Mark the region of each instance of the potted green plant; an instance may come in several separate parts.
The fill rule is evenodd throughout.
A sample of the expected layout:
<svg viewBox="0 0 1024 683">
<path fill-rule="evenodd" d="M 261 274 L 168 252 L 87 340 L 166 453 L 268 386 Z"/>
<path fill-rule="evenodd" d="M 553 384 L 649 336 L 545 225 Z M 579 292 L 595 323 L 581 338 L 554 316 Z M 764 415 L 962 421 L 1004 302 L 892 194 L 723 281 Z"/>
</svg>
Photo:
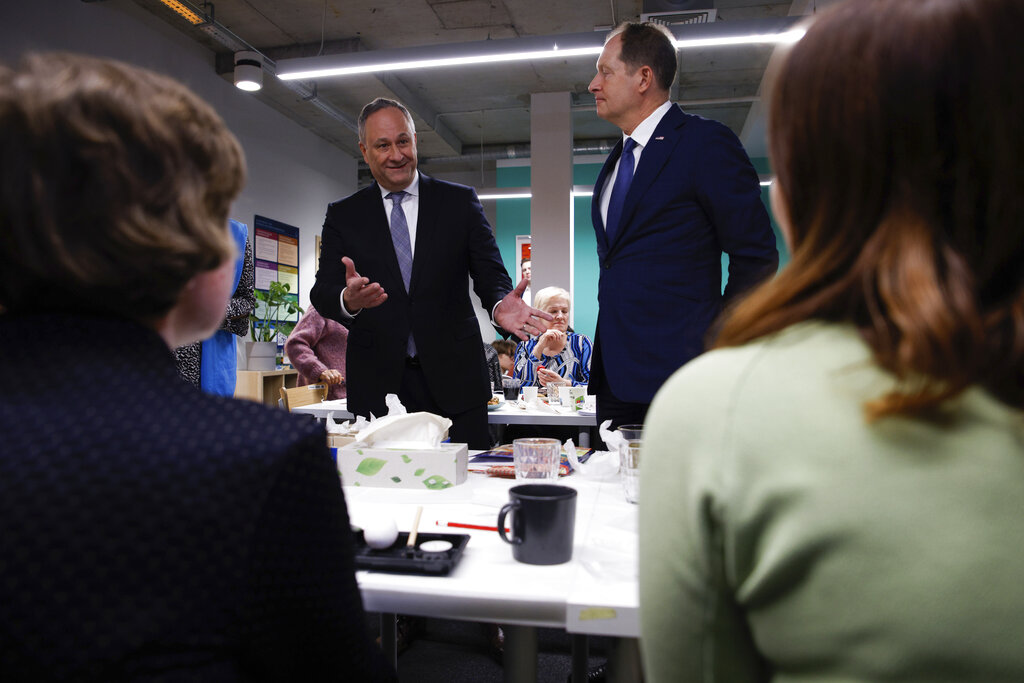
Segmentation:
<svg viewBox="0 0 1024 683">
<path fill-rule="evenodd" d="M 246 343 L 246 370 L 274 370 L 276 366 L 277 345 L 278 339 L 282 340 L 290 334 L 296 323 L 280 320 L 281 318 L 305 312 L 290 296 L 290 284 L 276 281 L 271 281 L 268 290 L 255 290 L 257 305 L 250 317 L 250 328 L 253 341 Z"/>
</svg>

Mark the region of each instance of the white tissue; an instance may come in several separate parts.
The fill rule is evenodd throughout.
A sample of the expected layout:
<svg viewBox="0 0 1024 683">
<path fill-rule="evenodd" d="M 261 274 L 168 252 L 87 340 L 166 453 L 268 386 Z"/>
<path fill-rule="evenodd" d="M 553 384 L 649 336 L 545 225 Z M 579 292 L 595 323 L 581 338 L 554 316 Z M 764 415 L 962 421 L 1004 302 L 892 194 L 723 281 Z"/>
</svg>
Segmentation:
<svg viewBox="0 0 1024 683">
<path fill-rule="evenodd" d="M 584 477 L 597 480 L 606 480 L 614 478 L 619 473 L 619 456 L 618 451 L 594 451 L 585 463 L 579 461 L 576 453 L 576 449 L 573 441 L 570 439 L 565 442 L 565 448 L 567 457 L 574 470 Z"/>
<path fill-rule="evenodd" d="M 424 449 L 435 450 L 439 448 L 446 432 L 451 425 L 451 420 L 426 412 L 409 413 L 395 394 L 386 394 L 386 403 L 389 412 L 387 416 L 381 418 L 357 416 L 353 424 L 347 421 L 339 425 L 333 420 L 332 414 L 328 414 L 326 425 L 328 433 L 348 435 L 355 435 L 357 441 L 372 447 L 410 449 Z"/>
<path fill-rule="evenodd" d="M 329 434 L 348 435 L 353 435 L 365 427 L 368 422 L 363 416 L 357 416 L 354 423 L 348 421 L 338 424 L 333 418 L 333 413 L 328 413 L 325 424 L 326 430 Z"/>
<path fill-rule="evenodd" d="M 388 416 L 402 415 L 407 414 L 407 410 L 396 394 L 390 393 L 386 395 L 385 399 L 388 410 Z"/>
<path fill-rule="evenodd" d="M 531 401 L 528 405 L 528 407 L 539 412 L 557 414 L 560 412 L 554 407 L 538 398 Z"/>
<path fill-rule="evenodd" d="M 618 430 L 610 430 L 611 420 L 607 420 L 599 426 L 599 435 L 610 450 L 617 453 L 623 451 L 627 445 L 627 441 Z"/>
<path fill-rule="evenodd" d="M 415 412 L 390 415 L 374 420 L 358 432 L 357 440 L 373 447 L 428 450 L 438 450 L 445 433 L 452 424 L 450 419 L 425 412 Z"/>
</svg>

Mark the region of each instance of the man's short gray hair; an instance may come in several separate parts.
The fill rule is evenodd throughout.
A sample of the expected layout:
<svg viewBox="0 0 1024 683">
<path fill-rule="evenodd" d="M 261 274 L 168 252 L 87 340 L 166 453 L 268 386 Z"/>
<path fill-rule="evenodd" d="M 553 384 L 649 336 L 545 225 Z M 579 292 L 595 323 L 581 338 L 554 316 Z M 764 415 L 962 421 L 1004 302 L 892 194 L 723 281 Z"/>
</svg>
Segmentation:
<svg viewBox="0 0 1024 683">
<path fill-rule="evenodd" d="M 386 108 L 394 108 L 400 111 L 404 116 L 408 122 L 411 133 L 415 133 L 415 125 L 411 114 L 406 107 L 398 101 L 382 97 L 378 97 L 363 107 L 357 121 L 359 142 L 366 145 L 365 132 L 365 124 L 367 119 L 373 114 Z"/>
</svg>

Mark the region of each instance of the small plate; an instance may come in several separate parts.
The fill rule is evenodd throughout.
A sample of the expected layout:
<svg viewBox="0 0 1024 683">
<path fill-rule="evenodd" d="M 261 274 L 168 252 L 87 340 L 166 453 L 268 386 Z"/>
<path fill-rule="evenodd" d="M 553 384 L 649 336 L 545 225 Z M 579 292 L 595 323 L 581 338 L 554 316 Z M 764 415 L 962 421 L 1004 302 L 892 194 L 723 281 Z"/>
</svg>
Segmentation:
<svg viewBox="0 0 1024 683">
<path fill-rule="evenodd" d="M 576 414 L 583 416 L 596 416 L 596 411 L 580 410 Z"/>
<path fill-rule="evenodd" d="M 489 404 L 487 406 L 488 411 L 492 411 L 497 410 L 505 405 L 506 401 L 502 400 L 498 403 L 493 405 Z"/>
</svg>

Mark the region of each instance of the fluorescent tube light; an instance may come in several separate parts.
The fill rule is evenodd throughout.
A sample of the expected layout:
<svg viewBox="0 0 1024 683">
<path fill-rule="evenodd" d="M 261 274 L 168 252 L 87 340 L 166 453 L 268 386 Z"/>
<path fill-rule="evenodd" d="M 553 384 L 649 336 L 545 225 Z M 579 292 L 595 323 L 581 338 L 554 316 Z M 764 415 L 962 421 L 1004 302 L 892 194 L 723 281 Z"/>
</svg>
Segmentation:
<svg viewBox="0 0 1024 683">
<path fill-rule="evenodd" d="M 561 59 L 599 55 L 603 49 L 604 33 L 584 33 L 504 39 L 349 53 L 314 57 L 283 59 L 276 61 L 277 76 L 282 80 L 307 80 L 401 70 L 552 59 Z M 676 49 L 751 44 L 791 43 L 799 39 L 805 31 L 792 27 L 802 17 L 790 17 L 779 19 L 743 21 L 673 27 Z"/>
<path fill-rule="evenodd" d="M 731 36 L 697 39 L 677 40 L 673 42 L 677 49 L 684 49 L 691 48 L 765 43 L 770 44 L 789 44 L 797 42 L 805 33 L 805 29 L 796 29 L 782 33 L 756 34 L 737 36 Z"/>
<path fill-rule="evenodd" d="M 481 201 L 489 200 L 508 199 L 526 199 L 532 197 L 531 193 L 527 192 L 508 193 L 492 192 L 494 193 L 479 194 L 478 197 Z"/>
<path fill-rule="evenodd" d="M 527 199 L 532 197 L 532 192 L 528 189 L 511 189 L 504 191 L 500 188 L 496 189 L 482 189 L 477 197 L 482 201 L 488 200 L 509 199 Z M 584 185 L 577 185 L 572 187 L 571 197 L 590 197 L 593 193 L 592 187 Z"/>
<path fill-rule="evenodd" d="M 441 67 L 548 59 L 600 54 L 602 47 L 590 47 L 561 50 L 554 46 L 551 50 L 487 55 L 485 54 L 467 56 L 379 63 L 347 67 L 341 66 L 277 74 L 283 80 L 305 80 L 368 73 Z"/>
</svg>

